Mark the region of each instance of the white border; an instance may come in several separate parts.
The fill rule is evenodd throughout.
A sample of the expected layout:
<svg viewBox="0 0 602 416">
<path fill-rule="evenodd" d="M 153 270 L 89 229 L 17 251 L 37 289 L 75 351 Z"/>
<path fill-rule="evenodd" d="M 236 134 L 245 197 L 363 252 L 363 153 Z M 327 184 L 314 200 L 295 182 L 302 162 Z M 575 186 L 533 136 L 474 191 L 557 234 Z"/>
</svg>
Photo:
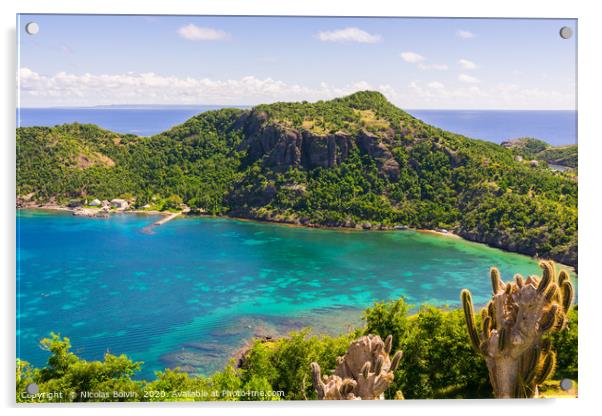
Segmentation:
<svg viewBox="0 0 602 416">
<path fill-rule="evenodd" d="M 599 318 L 598 299 L 593 298 L 600 292 L 601 272 L 595 268 L 597 242 L 601 235 L 599 214 L 602 200 L 599 195 L 601 175 L 599 158 L 602 153 L 602 135 L 600 109 L 601 90 L 599 77 L 601 65 L 599 42 L 602 38 L 602 17 L 596 10 L 596 2 L 507 0 L 500 1 L 448 0 L 426 0 L 402 2 L 342 0 L 223 0 L 219 1 L 153 0 L 89 0 L 81 1 L 59 0 L 3 0 L 0 4 L 3 39 L 2 70 L 2 107 L 1 118 L 4 135 L 0 140 L 2 197 L 0 205 L 2 237 L 0 251 L 2 258 L 2 332 L 3 336 L 0 375 L 2 406 L 8 409 L 4 414 L 32 415 L 38 412 L 48 415 L 105 415 L 109 412 L 120 414 L 128 413 L 149 415 L 182 414 L 224 414 L 241 413 L 252 415 L 300 415 L 338 412 L 349 414 L 392 412 L 399 414 L 419 413 L 448 415 L 474 413 L 491 415 L 529 412 L 570 413 L 593 413 L 597 403 L 600 360 L 596 353 L 600 348 Z M 515 401 L 408 401 L 401 403 L 277 403 L 270 406 L 254 403 L 246 404 L 192 405 L 188 404 L 148 406 L 120 406 L 98 405 L 83 407 L 14 407 L 15 296 L 15 216 L 14 205 L 15 183 L 15 65 L 15 14 L 19 13 L 108 13 L 131 14 L 234 14 L 257 15 L 306 15 L 470 17 L 550 17 L 579 19 L 579 131 L 580 163 L 579 239 L 580 354 L 579 400 Z"/>
</svg>

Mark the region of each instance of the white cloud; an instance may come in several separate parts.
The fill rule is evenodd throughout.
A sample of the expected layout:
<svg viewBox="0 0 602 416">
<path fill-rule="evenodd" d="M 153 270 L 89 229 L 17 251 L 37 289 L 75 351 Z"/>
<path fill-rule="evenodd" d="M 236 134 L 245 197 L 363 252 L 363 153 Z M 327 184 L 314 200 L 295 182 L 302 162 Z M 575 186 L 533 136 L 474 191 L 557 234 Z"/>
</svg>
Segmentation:
<svg viewBox="0 0 602 416">
<path fill-rule="evenodd" d="M 479 83 L 480 81 L 478 78 L 464 74 L 460 74 L 458 77 L 458 80 L 465 83 Z"/>
<path fill-rule="evenodd" d="M 451 85 L 444 84 L 438 81 L 425 82 L 414 80 L 403 86 L 382 85 L 377 88 L 396 105 L 403 109 L 429 108 L 434 109 L 512 109 L 516 110 L 521 109 L 529 110 L 536 109 L 574 109 L 574 92 L 522 87 L 516 84 L 502 84 L 486 85 L 482 83 Z"/>
<path fill-rule="evenodd" d="M 20 106 L 25 107 L 119 105 L 127 104 L 186 105 L 214 104 L 247 105 L 280 101 L 313 101 L 343 96 L 361 90 L 378 90 L 400 108 L 432 108 L 531 109 L 574 109 L 574 92 L 525 87 L 515 84 L 501 84 L 487 85 L 483 83 L 467 82 L 452 86 L 434 80 L 430 82 L 413 81 L 405 85 L 399 84 L 393 85 L 387 84 L 375 85 L 363 80 L 346 84 L 331 84 L 324 82 L 314 85 L 305 85 L 268 78 L 260 78 L 251 75 L 235 79 L 220 79 L 170 76 L 151 73 L 93 74 L 89 73 L 79 74 L 60 72 L 53 75 L 41 74 L 22 66 L 18 74 Z"/>
<path fill-rule="evenodd" d="M 444 64 L 438 64 L 428 63 L 424 61 L 428 60 L 423 56 L 415 52 L 407 51 L 400 54 L 401 58 L 407 63 L 416 64 L 416 67 L 422 70 L 438 70 L 443 71 L 448 69 L 448 65 Z"/>
<path fill-rule="evenodd" d="M 443 83 L 437 81 L 433 81 L 428 83 L 427 86 L 428 87 L 432 89 L 441 89 L 445 88 L 444 84 L 441 84 Z"/>
<path fill-rule="evenodd" d="M 460 59 L 459 62 L 459 63 L 462 67 L 463 68 L 469 70 L 477 69 L 478 67 L 478 65 L 473 62 L 469 60 L 464 59 Z"/>
<path fill-rule="evenodd" d="M 425 59 L 423 56 L 417 53 L 409 51 L 405 52 L 402 52 L 400 55 L 402 59 L 406 62 L 411 63 L 418 63 L 424 61 Z"/>
<path fill-rule="evenodd" d="M 474 33 L 467 30 L 458 30 L 456 33 L 457 36 L 463 39 L 470 39 L 476 37 L 476 36 Z"/>
<path fill-rule="evenodd" d="M 349 94 L 356 91 L 376 88 L 364 80 L 340 86 L 323 83 L 313 87 L 266 78 L 261 79 L 251 75 L 236 79 L 218 79 L 168 76 L 153 73 L 93 74 L 87 73 L 79 75 L 61 72 L 48 76 L 37 73 L 26 67 L 19 69 L 20 98 L 22 106 L 83 106 L 117 104 L 255 104 L 285 100 L 290 101 L 328 99 Z"/>
<path fill-rule="evenodd" d="M 372 34 L 355 27 L 350 27 L 333 31 L 318 32 L 317 36 L 321 41 L 332 42 L 345 42 L 368 43 L 377 43 L 382 41 L 382 37 L 377 34 Z"/>
<path fill-rule="evenodd" d="M 182 37 L 188 40 L 197 41 L 209 41 L 222 40 L 228 37 L 227 33 L 216 29 L 205 27 L 200 27 L 193 24 L 189 24 L 178 29 L 178 34 Z"/>
</svg>

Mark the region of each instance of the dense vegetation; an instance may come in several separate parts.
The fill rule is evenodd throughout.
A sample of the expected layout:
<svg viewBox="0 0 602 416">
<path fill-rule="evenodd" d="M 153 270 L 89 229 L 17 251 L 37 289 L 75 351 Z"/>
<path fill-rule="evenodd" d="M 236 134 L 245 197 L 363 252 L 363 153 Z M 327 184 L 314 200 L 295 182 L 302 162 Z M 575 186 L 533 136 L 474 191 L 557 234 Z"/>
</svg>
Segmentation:
<svg viewBox="0 0 602 416">
<path fill-rule="evenodd" d="M 240 365 L 232 362 L 222 370 L 210 376 L 192 376 L 180 371 L 167 369 L 157 373 L 153 381 L 137 380 L 135 375 L 144 363 L 134 362 L 124 356 L 106 354 L 103 361 L 86 361 L 72 353 L 70 340 L 54 334 L 40 344 L 50 353 L 46 367 L 36 368 L 24 361 L 17 360 L 16 393 L 17 402 L 46 401 L 174 401 L 197 400 L 304 400 L 317 398 L 312 386 L 310 365 L 312 361 L 318 362 L 323 369 L 334 369 L 337 357 L 344 354 L 352 340 L 364 334 L 393 335 L 394 349 L 400 349 L 405 353 L 393 383 L 384 395 L 392 400 L 400 390 L 407 399 L 448 398 L 490 398 L 492 393 L 484 360 L 471 348 L 461 310 L 448 310 L 423 305 L 415 315 L 408 315 L 409 307 L 402 299 L 385 303 L 378 303 L 364 312 L 365 326 L 341 337 L 314 336 L 306 329 L 272 341 L 256 340 L 241 360 Z M 554 379 L 570 378 L 577 381 L 577 307 L 569 315 L 570 322 L 567 330 L 556 333 L 552 340 L 554 348 L 558 353 L 558 364 Z M 33 382 L 40 388 L 37 396 L 26 395 L 26 389 Z M 81 392 L 96 392 L 91 397 Z"/>
<path fill-rule="evenodd" d="M 512 150 L 516 155 L 526 159 L 544 161 L 549 164 L 564 166 L 564 167 L 577 168 L 578 162 L 578 149 L 576 144 L 556 147 L 538 139 L 526 137 L 503 142 L 502 146 L 506 147 Z"/>
<path fill-rule="evenodd" d="M 195 211 L 295 223 L 351 227 L 380 228 L 396 225 L 450 229 L 469 239 L 514 251 L 551 258 L 566 264 L 577 265 L 577 183 L 573 174 L 549 170 L 545 163 L 538 165 L 517 160 L 515 150 L 487 142 L 471 139 L 427 125 L 392 105 L 380 93 L 360 92 L 349 96 L 329 101 L 261 105 L 251 110 L 225 109 L 203 113 L 168 131 L 148 138 L 112 133 L 94 126 L 75 124 L 52 127 L 32 127 L 17 129 L 17 192 L 21 203 L 66 203 L 69 199 L 130 197 L 138 207 L 150 204 L 161 209 L 173 209 L 183 202 Z"/>
<path fill-rule="evenodd" d="M 162 200 L 178 197 L 193 207 L 202 207 L 217 214 L 225 208 L 223 199 L 240 175 L 238 171 L 241 155 L 236 149 L 241 141 L 241 133 L 229 130 L 240 110 L 223 109 L 217 112 L 209 112 L 193 118 L 165 133 L 149 138 L 115 134 L 93 125 L 70 124 L 52 128 L 42 127 L 21 128 L 17 130 L 17 181 L 18 195 L 34 194 L 34 198 L 40 201 L 55 199 L 60 204 L 73 198 L 96 197 L 102 199 L 109 199 L 130 194 L 136 199 L 137 205 L 142 206 L 158 197 Z"/>
</svg>

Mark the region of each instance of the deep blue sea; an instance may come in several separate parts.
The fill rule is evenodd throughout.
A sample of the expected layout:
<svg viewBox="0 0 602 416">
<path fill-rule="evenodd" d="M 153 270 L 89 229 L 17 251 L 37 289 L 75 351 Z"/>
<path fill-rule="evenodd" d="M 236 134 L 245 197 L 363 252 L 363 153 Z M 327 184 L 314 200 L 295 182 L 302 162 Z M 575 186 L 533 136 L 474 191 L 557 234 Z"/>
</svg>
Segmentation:
<svg viewBox="0 0 602 416">
<path fill-rule="evenodd" d="M 470 137 L 499 143 L 505 140 L 520 137 L 535 137 L 554 145 L 577 144 L 577 113 L 573 111 L 526 111 L 466 110 L 407 110 L 410 114 L 428 123 L 444 129 Z M 159 133 L 184 122 L 189 118 L 201 112 L 218 108 L 218 106 L 200 106 L 194 107 L 98 108 L 64 108 L 32 109 L 24 108 L 17 112 L 17 126 L 31 126 L 40 125 L 47 126 L 75 122 L 96 124 L 107 129 L 121 133 L 130 133 L 143 136 L 148 136 Z"/>
<path fill-rule="evenodd" d="M 176 366 L 194 373 L 210 373 L 222 367 L 237 349 L 253 336 L 282 334 L 310 325 L 316 333 L 343 333 L 360 324 L 361 311 L 373 302 L 404 297 L 409 303 L 458 306 L 461 288 L 470 288 L 476 304 L 485 304 L 491 292 L 488 269 L 496 264 L 506 279 L 511 279 L 514 273 L 531 274 L 540 272 L 536 261 L 528 257 L 449 237 L 409 231 L 375 232 L 324 230 L 219 218 L 198 217 L 176 219 L 149 232 L 147 227 L 158 217 L 132 214 L 114 214 L 109 219 L 76 217 L 67 212 L 20 210 L 17 214 L 17 356 L 38 366 L 45 364 L 49 354 L 38 347 L 39 340 L 54 331 L 70 338 L 75 352 L 86 359 L 102 359 L 103 353 L 125 354 L 144 363 L 142 377 L 153 378 L 153 371 Z"/>
<path fill-rule="evenodd" d="M 470 137 L 500 143 L 505 140 L 522 137 L 534 137 L 545 141 L 555 146 L 573 144 L 577 144 L 577 111 L 538 111 L 534 110 L 522 111 L 506 110 L 502 111 L 490 110 L 407 110 L 410 114 L 432 125 Z"/>
</svg>

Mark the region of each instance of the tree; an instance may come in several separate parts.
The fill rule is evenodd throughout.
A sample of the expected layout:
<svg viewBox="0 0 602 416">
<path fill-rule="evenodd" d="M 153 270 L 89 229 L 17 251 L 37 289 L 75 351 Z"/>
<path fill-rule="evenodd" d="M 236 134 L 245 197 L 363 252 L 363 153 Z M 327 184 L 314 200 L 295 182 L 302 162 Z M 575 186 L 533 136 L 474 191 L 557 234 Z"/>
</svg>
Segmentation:
<svg viewBox="0 0 602 416">
<path fill-rule="evenodd" d="M 164 200 L 161 210 L 172 210 L 179 209 L 181 205 L 183 202 L 181 197 L 177 195 L 170 195 L 169 197 Z"/>
<path fill-rule="evenodd" d="M 90 401 L 136 401 L 141 399 L 141 383 L 132 379 L 136 372 L 140 370 L 142 362 L 134 362 L 123 355 L 117 356 L 106 353 L 103 361 L 87 361 L 80 358 L 70 351 L 71 345 L 69 338 L 61 338 L 59 334 L 52 333 L 50 338 L 46 338 L 41 341 L 41 347 L 50 353 L 47 366 L 41 369 L 34 369 L 20 359 L 17 363 L 17 400 L 26 402 L 37 401 L 81 402 Z M 33 397 L 28 396 L 26 386 L 32 383 L 37 383 L 41 395 Z M 130 394 L 117 396 L 114 392 L 125 392 Z"/>
</svg>

